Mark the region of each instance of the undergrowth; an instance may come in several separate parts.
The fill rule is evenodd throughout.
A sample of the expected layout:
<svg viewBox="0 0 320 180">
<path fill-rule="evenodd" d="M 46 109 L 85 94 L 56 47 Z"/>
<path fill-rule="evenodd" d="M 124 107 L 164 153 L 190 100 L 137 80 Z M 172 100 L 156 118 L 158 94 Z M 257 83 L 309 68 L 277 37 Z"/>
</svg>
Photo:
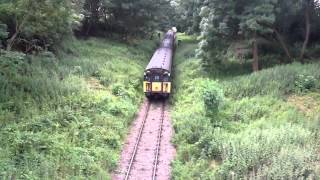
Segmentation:
<svg viewBox="0 0 320 180">
<path fill-rule="evenodd" d="M 177 147 L 177 157 L 173 165 L 173 179 L 295 179 L 320 178 L 320 164 L 319 121 L 319 112 L 320 104 L 312 103 L 314 107 L 312 112 L 304 111 L 304 105 L 308 102 L 301 102 L 301 108 L 294 101 L 312 99 L 319 96 L 320 83 L 319 63 L 301 65 L 297 64 L 278 66 L 247 75 L 236 72 L 234 77 L 227 74 L 228 78 L 213 78 L 212 74 L 203 71 L 201 60 L 189 56 L 195 44 L 189 41 L 181 44 L 176 55 L 176 76 L 173 115 L 174 127 L 176 132 L 174 142 Z M 311 97 L 309 98 L 295 98 L 297 97 Z M 288 98 L 294 99 L 289 101 Z"/>
<path fill-rule="evenodd" d="M 142 99 L 141 86 L 142 82 L 141 75 L 154 46 L 154 42 L 148 41 L 134 45 L 127 45 L 107 40 L 95 39 L 88 40 L 75 40 L 67 44 L 69 53 L 60 53 L 58 58 L 50 52 L 45 52 L 38 55 L 28 55 L 12 52 L 1 52 L 0 63 L 0 179 L 53 179 L 110 179 L 110 173 L 116 166 L 123 140 L 129 124 L 135 114 Z"/>
</svg>

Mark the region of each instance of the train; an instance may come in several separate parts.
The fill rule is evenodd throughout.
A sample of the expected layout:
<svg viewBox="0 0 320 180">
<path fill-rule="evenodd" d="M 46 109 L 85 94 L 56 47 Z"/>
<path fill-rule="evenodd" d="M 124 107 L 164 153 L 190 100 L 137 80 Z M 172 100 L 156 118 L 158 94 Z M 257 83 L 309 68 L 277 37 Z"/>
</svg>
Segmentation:
<svg viewBox="0 0 320 180">
<path fill-rule="evenodd" d="M 172 64 L 174 53 L 176 46 L 176 41 L 177 37 L 175 28 L 171 29 L 164 36 L 162 40 L 158 49 L 154 53 L 151 59 L 144 72 L 143 90 L 147 98 L 160 97 L 168 98 L 172 90 L 172 79 L 171 75 L 172 69 Z"/>
</svg>

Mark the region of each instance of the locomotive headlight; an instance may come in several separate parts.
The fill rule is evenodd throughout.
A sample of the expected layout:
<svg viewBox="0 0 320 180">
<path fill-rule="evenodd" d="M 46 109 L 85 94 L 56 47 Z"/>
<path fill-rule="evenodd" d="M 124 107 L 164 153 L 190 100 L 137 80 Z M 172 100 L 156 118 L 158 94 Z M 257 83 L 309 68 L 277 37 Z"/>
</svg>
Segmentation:
<svg viewBox="0 0 320 180">
<path fill-rule="evenodd" d="M 165 72 L 164 75 L 167 75 L 169 78 L 171 74 L 169 72 Z"/>
</svg>

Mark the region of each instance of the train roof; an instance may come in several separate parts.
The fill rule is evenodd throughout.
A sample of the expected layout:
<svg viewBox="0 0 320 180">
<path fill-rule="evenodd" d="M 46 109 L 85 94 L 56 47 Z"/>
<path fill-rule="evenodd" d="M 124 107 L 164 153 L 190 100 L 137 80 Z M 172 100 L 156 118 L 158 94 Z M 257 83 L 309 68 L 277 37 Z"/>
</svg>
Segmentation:
<svg viewBox="0 0 320 180">
<path fill-rule="evenodd" d="M 165 35 L 164 38 L 169 38 L 174 37 L 174 33 L 172 31 L 168 31 Z"/>
<path fill-rule="evenodd" d="M 163 48 L 173 48 L 173 42 L 174 44 L 173 40 L 168 38 L 169 39 L 164 39 L 161 44 L 160 47 Z"/>
<path fill-rule="evenodd" d="M 172 49 L 168 48 L 160 48 L 156 50 L 151 59 L 146 69 L 146 70 L 153 69 L 163 69 L 168 71 L 171 72 L 172 61 L 172 57 L 173 53 Z"/>
</svg>

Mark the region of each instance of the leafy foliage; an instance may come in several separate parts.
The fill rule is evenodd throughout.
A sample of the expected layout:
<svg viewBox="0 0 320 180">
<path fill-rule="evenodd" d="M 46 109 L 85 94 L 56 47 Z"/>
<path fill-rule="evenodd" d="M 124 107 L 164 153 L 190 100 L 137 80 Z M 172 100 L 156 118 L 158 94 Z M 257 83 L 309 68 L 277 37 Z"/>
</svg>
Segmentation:
<svg viewBox="0 0 320 180">
<path fill-rule="evenodd" d="M 210 117 L 210 115 L 214 115 L 218 112 L 219 108 L 223 102 L 223 93 L 222 91 L 216 83 L 208 81 L 205 81 L 203 82 L 204 86 L 203 99 L 206 111 Z"/>
<path fill-rule="evenodd" d="M 197 0 L 190 0 L 186 1 L 174 0 L 174 4 L 180 17 L 181 26 L 184 31 L 200 34 L 200 40 L 197 55 L 205 60 L 203 62 L 209 69 L 214 68 L 219 69 L 219 65 L 226 61 L 230 61 L 230 58 L 226 56 L 230 51 L 235 54 L 236 60 L 240 62 L 246 60 L 251 61 L 252 56 L 254 70 L 258 70 L 259 66 L 259 54 L 267 54 L 282 55 L 278 63 L 292 63 L 296 57 L 303 62 L 305 57 L 310 58 L 311 54 L 305 54 L 306 50 L 310 43 L 317 44 L 319 41 L 318 31 L 319 17 L 319 2 L 314 0 L 297 0 L 293 1 L 265 0 L 242 0 L 238 1 L 230 0 L 213 0 L 209 1 Z M 276 46 L 279 50 L 275 52 L 271 48 Z M 312 54 L 313 57 L 318 58 L 319 54 Z M 238 43 L 238 47 L 233 45 Z"/>
<path fill-rule="evenodd" d="M 297 105 L 286 100 L 287 96 L 301 93 L 296 88 L 296 81 L 308 84 L 314 78 L 316 83 L 320 78 L 317 73 L 318 63 L 305 65 L 297 64 L 276 67 L 249 75 L 232 76 L 213 81 L 206 78 L 211 74 L 202 72 L 201 61 L 192 57 L 186 58 L 190 44 L 183 42 L 177 53 L 176 67 L 180 70 L 176 71 L 176 83 L 180 82 L 176 89 L 173 115 L 174 127 L 176 131 L 174 142 L 178 148 L 177 157 L 173 166 L 173 179 L 254 179 L 258 178 L 275 179 L 286 179 L 309 178 L 318 177 L 320 172 L 317 170 L 320 157 L 318 152 L 320 147 L 318 130 L 310 128 L 319 122 L 316 107 L 312 113 L 307 114 L 299 109 Z M 217 107 L 218 102 L 223 102 L 223 106 L 221 106 L 208 116 L 213 107 Z M 319 86 L 315 85 L 311 91 L 318 95 Z M 225 90 L 225 96 L 222 101 L 216 101 L 221 94 Z M 300 79 L 299 73 L 304 75 Z M 308 90 L 303 93 L 311 92 Z"/>
<path fill-rule="evenodd" d="M 50 179 L 54 177 L 60 179 L 110 179 L 110 172 L 116 168 L 123 139 L 127 129 L 142 99 L 141 88 L 135 84 L 142 84 L 140 74 L 146 64 L 147 54 L 151 53 L 154 42 L 144 41 L 143 45 L 134 47 L 111 41 L 91 39 L 86 41 L 71 41 L 68 45 L 77 55 L 70 55 L 62 54 L 59 59 L 49 52 L 45 52 L 36 56 L 13 52 L 4 52 L 0 57 L 0 121 L 0 179 Z M 99 82 L 107 78 L 111 79 L 109 84 L 103 85 Z"/>
<path fill-rule="evenodd" d="M 189 34 L 198 33 L 200 32 L 200 28 L 199 26 L 201 19 L 200 13 L 203 5 L 205 4 L 205 0 L 172 0 L 172 5 L 177 13 L 176 18 L 176 25 L 181 32 L 185 32 Z"/>
<path fill-rule="evenodd" d="M 299 74 L 297 78 L 296 79 L 295 84 L 299 91 L 303 92 L 312 90 L 313 89 L 316 87 L 316 78 L 313 76 L 309 76 L 311 75 L 307 76 L 302 74 L 300 76 Z"/>
<path fill-rule="evenodd" d="M 23 0 L 16 0 L 12 1 L 6 1 L 0 4 L 0 13 L 1 11 L 0 20 L 7 23 L 10 34 L 10 39 L 7 44 L 10 48 L 15 44 L 24 48 L 23 50 L 29 52 L 29 51 L 41 48 L 45 49 L 50 48 L 52 49 L 55 45 L 59 45 L 64 38 L 71 35 L 71 25 L 72 21 L 69 1 L 61 0 L 47 1 L 43 0 L 39 1 Z"/>
<path fill-rule="evenodd" d="M 168 0 L 143 0 L 129 2 L 126 0 L 78 0 L 71 1 L 63 0 L 55 0 L 51 1 L 43 0 L 38 1 L 28 0 L 3 0 L 0 4 L 0 39 L 5 40 L 4 44 L 8 50 L 15 49 L 29 53 L 47 50 L 53 51 L 57 54 L 57 49 L 61 47 L 65 40 L 70 40 L 73 36 L 72 31 L 75 31 L 77 36 L 81 35 L 85 37 L 92 36 L 98 36 L 109 37 L 115 34 L 119 34 L 118 39 L 124 40 L 128 40 L 129 37 L 136 36 L 142 37 L 149 34 L 152 39 L 155 29 L 167 29 L 172 27 L 171 17 L 175 16 L 173 9 Z"/>
<path fill-rule="evenodd" d="M 6 38 L 7 38 L 8 34 L 7 29 L 7 25 L 6 24 L 2 24 L 0 20 L 0 49 L 2 46 L 2 40 Z"/>
<path fill-rule="evenodd" d="M 135 36 L 140 36 L 152 34 L 155 28 L 159 28 L 160 23 L 165 27 L 169 20 L 170 22 L 169 15 L 171 11 L 170 1 L 162 0 L 138 0 L 134 1 L 120 0 L 86 0 L 84 3 L 84 14 L 83 27 L 82 32 L 86 35 L 99 35 L 109 33 L 117 33 L 122 34 L 126 39 L 128 35 Z"/>
</svg>

